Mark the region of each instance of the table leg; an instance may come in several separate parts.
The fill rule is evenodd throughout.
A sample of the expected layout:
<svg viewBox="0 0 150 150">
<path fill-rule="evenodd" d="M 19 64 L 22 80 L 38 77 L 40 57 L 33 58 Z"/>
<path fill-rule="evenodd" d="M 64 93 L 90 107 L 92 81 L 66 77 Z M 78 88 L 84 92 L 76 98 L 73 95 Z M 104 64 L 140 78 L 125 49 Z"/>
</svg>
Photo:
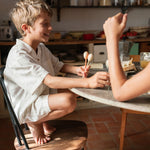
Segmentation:
<svg viewBox="0 0 150 150">
<path fill-rule="evenodd" d="M 122 119 L 121 124 L 120 137 L 120 150 L 123 150 L 124 142 L 125 131 L 126 125 L 127 116 L 127 112 L 123 109 L 121 109 L 122 113 Z"/>
</svg>

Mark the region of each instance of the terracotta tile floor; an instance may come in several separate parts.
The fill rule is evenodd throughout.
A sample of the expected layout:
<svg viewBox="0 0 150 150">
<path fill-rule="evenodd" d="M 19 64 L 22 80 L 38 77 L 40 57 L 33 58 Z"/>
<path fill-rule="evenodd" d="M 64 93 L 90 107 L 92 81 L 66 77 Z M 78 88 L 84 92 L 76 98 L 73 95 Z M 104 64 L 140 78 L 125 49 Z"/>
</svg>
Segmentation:
<svg viewBox="0 0 150 150">
<path fill-rule="evenodd" d="M 100 107 L 102 108 L 83 109 L 74 111 L 73 113 L 68 115 L 61 119 L 80 120 L 85 121 L 88 127 L 88 133 L 87 150 L 118 150 L 119 148 L 119 135 L 121 119 L 121 113 L 119 108 L 111 107 Z M 150 115 L 143 115 L 129 114 L 127 120 L 127 124 L 125 141 L 124 150 L 150 150 Z M 12 128 L 11 123 L 9 119 L 0 119 L 0 149 L 3 150 L 14 150 L 13 146 L 14 136 L 15 138 Z"/>
</svg>

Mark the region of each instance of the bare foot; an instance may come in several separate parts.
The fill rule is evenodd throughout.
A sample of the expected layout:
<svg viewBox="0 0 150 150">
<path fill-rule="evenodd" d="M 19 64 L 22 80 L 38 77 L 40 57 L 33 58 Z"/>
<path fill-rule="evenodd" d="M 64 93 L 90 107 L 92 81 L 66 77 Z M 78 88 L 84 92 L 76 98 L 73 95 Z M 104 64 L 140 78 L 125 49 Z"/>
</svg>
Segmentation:
<svg viewBox="0 0 150 150">
<path fill-rule="evenodd" d="M 56 128 L 55 128 L 51 126 L 46 122 L 44 122 L 43 125 L 44 133 L 45 135 L 49 135 L 53 133 L 55 130 L 56 132 Z"/>
<path fill-rule="evenodd" d="M 45 136 L 43 128 L 43 126 L 44 125 L 40 124 L 27 123 L 31 133 L 33 137 L 36 144 L 43 144 L 48 142 L 49 140 L 50 142 L 50 137 L 46 136 Z"/>
</svg>

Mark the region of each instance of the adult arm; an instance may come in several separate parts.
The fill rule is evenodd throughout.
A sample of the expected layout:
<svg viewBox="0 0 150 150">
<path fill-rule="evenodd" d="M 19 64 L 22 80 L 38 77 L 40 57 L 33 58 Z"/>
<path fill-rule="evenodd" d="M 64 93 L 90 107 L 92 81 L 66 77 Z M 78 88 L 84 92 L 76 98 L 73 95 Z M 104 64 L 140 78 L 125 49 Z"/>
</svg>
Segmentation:
<svg viewBox="0 0 150 150">
<path fill-rule="evenodd" d="M 140 95 L 146 92 L 150 89 L 150 82 L 149 78 L 150 70 L 150 64 L 142 71 L 134 76 L 130 79 L 127 80 L 127 79 L 122 69 L 119 56 L 119 46 L 118 48 L 119 43 L 119 39 L 122 34 L 124 29 L 126 25 L 127 19 L 127 14 L 123 14 L 119 13 L 118 14 L 111 18 L 107 18 L 109 19 L 103 25 L 106 36 L 106 43 L 108 55 L 109 64 L 109 68 L 110 78 L 113 94 L 115 98 L 119 101 L 123 101 L 131 99 Z"/>
</svg>

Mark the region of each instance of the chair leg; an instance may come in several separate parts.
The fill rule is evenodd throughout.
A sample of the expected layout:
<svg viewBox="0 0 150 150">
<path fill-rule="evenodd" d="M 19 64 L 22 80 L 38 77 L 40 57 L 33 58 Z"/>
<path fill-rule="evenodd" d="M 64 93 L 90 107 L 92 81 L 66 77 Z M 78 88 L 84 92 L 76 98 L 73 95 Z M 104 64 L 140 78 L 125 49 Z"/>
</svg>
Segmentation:
<svg viewBox="0 0 150 150">
<path fill-rule="evenodd" d="M 124 139 L 126 124 L 127 117 L 127 113 L 124 109 L 120 109 L 122 110 L 122 119 L 121 124 L 120 137 L 120 150 L 123 150 L 124 144 Z"/>
<path fill-rule="evenodd" d="M 18 129 L 22 138 L 22 139 L 27 150 L 29 149 L 29 147 L 24 135 L 24 134 L 20 126 L 18 124 Z"/>
<path fill-rule="evenodd" d="M 16 137 L 17 137 L 17 140 L 20 146 L 22 145 L 19 133 L 17 128 L 16 125 L 13 124 L 14 129 Z"/>
<path fill-rule="evenodd" d="M 29 130 L 29 129 L 26 123 L 24 124 L 25 130 Z"/>
<path fill-rule="evenodd" d="M 12 122 L 15 132 L 18 142 L 20 146 L 24 144 L 21 143 L 20 135 L 22 139 L 27 150 L 29 149 L 29 148 L 28 144 L 26 140 L 23 132 L 20 125 L 17 121 L 14 121 L 16 120 L 11 118 Z"/>
</svg>

